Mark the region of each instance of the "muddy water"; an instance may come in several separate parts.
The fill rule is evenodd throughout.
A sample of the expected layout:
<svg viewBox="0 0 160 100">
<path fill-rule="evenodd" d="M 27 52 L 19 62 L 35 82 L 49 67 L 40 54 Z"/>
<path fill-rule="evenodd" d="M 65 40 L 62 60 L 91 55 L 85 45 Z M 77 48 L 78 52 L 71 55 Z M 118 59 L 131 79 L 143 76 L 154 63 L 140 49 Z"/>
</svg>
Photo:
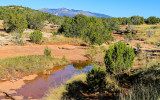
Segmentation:
<svg viewBox="0 0 160 100">
<path fill-rule="evenodd" d="M 50 73 L 50 75 L 46 75 L 42 74 L 45 72 L 41 73 L 39 73 L 38 77 L 35 79 L 31 81 L 26 81 L 26 84 L 20 89 L 16 90 L 17 93 L 15 94 L 10 94 L 13 96 L 23 96 L 23 99 L 38 99 L 42 98 L 47 91 L 52 87 L 56 87 L 61 85 L 62 84 L 63 84 L 68 80 L 74 75 L 80 73 L 85 73 L 92 69 L 94 67 L 90 65 L 87 65 L 90 63 L 86 62 L 88 63 L 84 62 L 86 63 L 74 63 L 73 65 L 63 66 L 59 67 L 59 66 L 47 71 L 44 73 Z"/>
</svg>

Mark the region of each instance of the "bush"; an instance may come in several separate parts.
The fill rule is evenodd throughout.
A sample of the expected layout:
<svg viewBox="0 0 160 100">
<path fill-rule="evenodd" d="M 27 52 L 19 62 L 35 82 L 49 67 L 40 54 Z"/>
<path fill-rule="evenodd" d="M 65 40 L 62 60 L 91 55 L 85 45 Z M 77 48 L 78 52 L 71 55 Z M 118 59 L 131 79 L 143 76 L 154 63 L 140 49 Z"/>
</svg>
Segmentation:
<svg viewBox="0 0 160 100">
<path fill-rule="evenodd" d="M 127 33 L 129 34 L 124 35 L 124 39 L 126 39 L 128 41 L 133 40 L 133 38 L 132 33 Z"/>
<path fill-rule="evenodd" d="M 133 59 L 134 61 L 135 56 L 133 48 L 129 47 L 127 47 L 127 45 L 123 43 L 120 40 L 120 42 L 113 44 L 115 45 L 110 46 L 109 50 L 106 51 L 105 60 L 104 58 L 106 66 L 106 71 L 112 74 L 117 74 L 122 72 L 126 70 L 127 69 L 131 68 L 131 67 L 133 63 Z"/>
<path fill-rule="evenodd" d="M 57 35 L 57 32 L 52 32 L 52 35 L 55 36 Z"/>
<path fill-rule="evenodd" d="M 8 16 L 5 16 L 3 24 L 4 29 L 9 33 L 9 32 L 13 32 L 13 31 L 17 33 L 23 33 L 24 29 L 27 28 L 28 22 L 27 24 L 26 16 L 25 16 L 22 14 L 15 14 L 11 12 L 10 12 Z"/>
<path fill-rule="evenodd" d="M 92 44 L 96 44 L 100 45 L 104 43 L 108 40 L 112 40 L 113 39 L 112 37 L 111 30 L 110 30 L 108 25 L 105 26 L 102 21 L 102 20 L 99 19 L 94 17 L 89 17 L 79 14 L 81 15 L 78 15 L 72 18 L 70 17 L 66 18 L 62 25 L 61 24 L 61 28 L 58 31 L 58 33 L 63 34 L 68 37 L 76 37 L 81 38 L 87 42 L 91 43 Z M 116 23 L 112 22 L 112 23 L 114 27 Z"/>
<path fill-rule="evenodd" d="M 141 45 L 139 44 L 137 44 L 137 51 L 141 51 Z"/>
<path fill-rule="evenodd" d="M 30 37 L 31 41 L 37 44 L 40 43 L 41 39 L 42 39 L 43 35 L 39 30 L 36 30 L 30 34 Z"/>
<path fill-rule="evenodd" d="M 67 56 L 63 55 L 62 60 L 65 61 L 66 61 L 66 57 Z"/>
<path fill-rule="evenodd" d="M 92 70 L 88 72 L 87 77 L 86 81 L 87 79 L 87 83 L 89 87 L 90 91 L 95 92 L 100 91 L 98 92 L 103 92 L 103 90 L 106 86 L 106 72 L 100 70 L 95 68 L 92 69 Z"/>
<path fill-rule="evenodd" d="M 51 48 L 50 50 L 47 46 L 44 51 L 44 55 L 47 56 L 51 56 Z"/>
<path fill-rule="evenodd" d="M 148 37 L 148 38 L 152 37 L 152 31 L 150 30 L 147 31 Z"/>
<path fill-rule="evenodd" d="M 127 25 L 126 30 L 130 32 L 134 31 L 135 29 L 134 25 Z"/>
<path fill-rule="evenodd" d="M 159 22 L 159 18 L 155 17 L 156 16 L 152 16 L 148 18 L 147 18 L 145 22 L 148 24 L 158 24 Z"/>
</svg>

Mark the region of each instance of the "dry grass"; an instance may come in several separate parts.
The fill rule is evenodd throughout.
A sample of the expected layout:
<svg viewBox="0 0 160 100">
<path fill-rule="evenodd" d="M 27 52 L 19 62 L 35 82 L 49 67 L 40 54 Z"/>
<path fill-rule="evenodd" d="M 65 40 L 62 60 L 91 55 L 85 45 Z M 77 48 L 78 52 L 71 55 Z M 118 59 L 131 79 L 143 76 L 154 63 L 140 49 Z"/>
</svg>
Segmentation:
<svg viewBox="0 0 160 100">
<path fill-rule="evenodd" d="M 95 45 L 91 48 L 89 47 L 87 51 L 87 55 L 88 54 L 90 59 L 94 62 L 101 63 L 99 64 L 104 65 L 104 56 L 105 58 L 106 50 L 107 50 L 109 49 L 109 45 L 103 44 L 100 46 Z"/>
<path fill-rule="evenodd" d="M 144 68 L 148 68 L 160 62 L 160 56 L 154 56 L 154 59 L 153 56 L 150 56 L 152 55 L 146 52 L 144 52 L 139 54 L 135 57 L 135 58 L 133 66 L 137 66 L 139 69 L 139 67 Z"/>
<path fill-rule="evenodd" d="M 44 37 L 43 42 L 52 43 L 72 43 L 79 44 L 86 43 L 80 38 L 74 38 L 66 37 L 62 35 L 56 35 L 54 36 L 50 37 L 52 38 L 45 38 Z"/>
<path fill-rule="evenodd" d="M 146 42 L 144 43 L 150 43 L 156 45 L 160 44 L 160 25 L 149 25 L 143 24 L 145 25 L 135 25 L 136 30 L 138 30 L 138 32 L 134 37 L 134 39 L 142 40 Z M 149 31 L 151 31 L 151 37 L 149 37 L 148 32 Z"/>
<path fill-rule="evenodd" d="M 105 87 L 111 87 L 111 86 L 116 90 L 121 90 L 121 87 L 120 89 L 118 80 L 114 79 L 116 78 L 114 77 L 109 74 L 107 74 L 106 77 L 106 83 L 109 84 Z"/>
</svg>

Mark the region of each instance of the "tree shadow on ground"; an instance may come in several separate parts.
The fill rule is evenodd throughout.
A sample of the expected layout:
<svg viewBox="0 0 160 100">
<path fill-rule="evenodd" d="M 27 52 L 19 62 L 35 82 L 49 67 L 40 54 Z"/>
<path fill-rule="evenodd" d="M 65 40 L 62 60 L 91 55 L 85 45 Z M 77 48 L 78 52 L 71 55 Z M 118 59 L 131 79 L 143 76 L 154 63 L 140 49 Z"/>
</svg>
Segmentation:
<svg viewBox="0 0 160 100">
<path fill-rule="evenodd" d="M 88 86 L 81 81 L 76 81 L 72 83 L 66 85 L 66 88 L 67 92 L 63 93 L 63 95 L 62 99 L 65 100 L 75 99 L 78 100 L 82 100 L 84 97 L 82 93 L 82 92 L 87 91 L 88 87 Z"/>
<path fill-rule="evenodd" d="M 114 100 L 118 97 L 116 96 L 118 92 L 116 94 L 115 91 L 108 89 L 104 89 L 108 92 L 99 93 L 98 91 L 93 93 L 93 91 L 88 91 L 90 90 L 88 85 L 84 82 L 80 81 L 75 81 L 75 82 L 68 84 L 67 84 L 66 88 L 67 92 L 63 93 L 62 100 L 73 100 L 71 99 L 75 100 L 73 99 L 78 100 Z"/>
</svg>

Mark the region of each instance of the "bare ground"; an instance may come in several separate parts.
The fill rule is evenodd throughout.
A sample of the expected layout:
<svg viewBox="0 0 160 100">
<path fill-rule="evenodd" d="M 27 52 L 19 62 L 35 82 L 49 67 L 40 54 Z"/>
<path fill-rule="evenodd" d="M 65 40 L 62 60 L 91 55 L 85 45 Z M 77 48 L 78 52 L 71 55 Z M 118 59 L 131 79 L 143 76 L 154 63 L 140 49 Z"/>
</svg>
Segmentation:
<svg viewBox="0 0 160 100">
<path fill-rule="evenodd" d="M 86 56 L 85 58 L 86 52 L 86 51 L 84 47 L 80 46 L 76 46 L 67 44 L 63 44 L 57 45 L 48 44 L 46 45 L 34 45 L 18 46 L 7 46 L 0 48 L 0 59 L 4 58 L 17 56 L 32 55 L 42 55 L 44 54 L 44 50 L 47 45 L 51 50 L 52 52 L 52 56 L 58 58 L 62 58 L 64 55 L 68 60 L 73 61 L 85 61 L 89 59 Z"/>
<path fill-rule="evenodd" d="M 1 82 L 0 85 L 0 100 L 1 98 L 1 97 L 5 97 L 7 93 L 7 96 L 9 94 L 13 94 L 17 92 L 14 90 L 22 88 L 23 85 L 25 85 L 25 81 L 28 80 L 32 80 L 36 78 L 38 76 L 35 74 L 33 75 L 26 76 L 19 80 L 14 82 L 13 81 L 9 81 Z M 13 96 L 15 97 L 11 97 L 17 100 L 23 100 L 23 96 Z M 9 99 L 5 99 L 3 100 L 7 100 Z"/>
</svg>

